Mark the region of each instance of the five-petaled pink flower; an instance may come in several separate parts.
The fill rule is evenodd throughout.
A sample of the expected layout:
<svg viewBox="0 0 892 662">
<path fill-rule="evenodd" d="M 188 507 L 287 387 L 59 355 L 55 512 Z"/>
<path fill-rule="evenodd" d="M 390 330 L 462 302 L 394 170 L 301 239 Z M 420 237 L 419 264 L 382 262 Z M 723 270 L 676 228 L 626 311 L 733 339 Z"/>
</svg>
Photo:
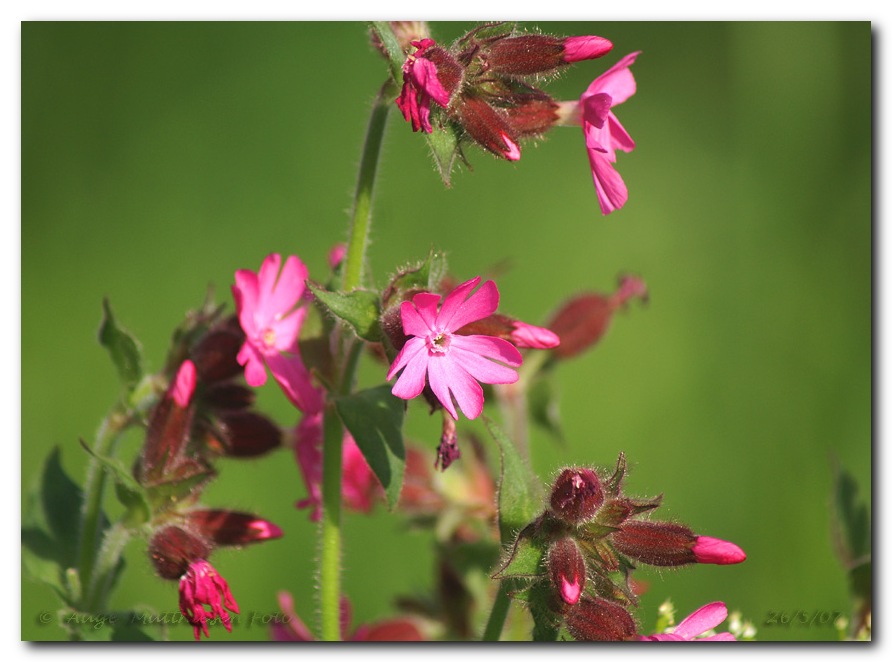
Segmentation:
<svg viewBox="0 0 892 662">
<path fill-rule="evenodd" d="M 612 165 L 616 160 L 616 149 L 628 152 L 634 150 L 635 144 L 610 108 L 622 103 L 636 92 L 636 84 L 630 68 L 640 51 L 628 55 L 592 82 L 580 98 L 583 131 L 593 178 L 602 212 L 606 215 L 623 206 L 628 199 L 628 190 L 622 178 Z"/>
<path fill-rule="evenodd" d="M 427 38 L 411 42 L 416 48 L 415 52 L 409 56 L 403 66 L 404 83 L 400 94 L 396 102 L 406 120 L 411 122 L 413 131 L 421 130 L 427 134 L 433 131 L 430 122 L 430 101 L 434 101 L 443 107 L 449 106 L 450 94 L 443 86 L 437 77 L 437 66 L 425 56 L 425 51 L 436 44 L 434 40 Z"/>
<path fill-rule="evenodd" d="M 446 296 L 438 310 L 441 295 L 425 292 L 416 294 L 411 301 L 403 301 L 400 311 L 404 333 L 410 337 L 395 359 L 387 375 L 388 381 L 403 370 L 392 390 L 393 394 L 404 399 L 411 399 L 421 394 L 427 381 L 438 400 L 454 419 L 458 418 L 453 401 L 454 397 L 465 416 L 473 420 L 481 413 L 484 401 L 482 388 L 478 382 L 490 384 L 505 384 L 517 382 L 518 374 L 513 368 L 522 364 L 522 357 L 516 347 L 506 340 L 484 335 L 458 335 L 458 331 L 467 324 L 480 320 L 494 313 L 499 303 L 498 289 L 493 281 L 487 281 L 475 293 L 470 293 L 480 282 L 481 278 L 477 277 L 461 284 Z"/>
<path fill-rule="evenodd" d="M 724 602 L 713 602 L 701 607 L 681 621 L 670 633 L 649 635 L 640 637 L 640 641 L 736 641 L 734 635 L 729 632 L 720 633 L 708 636 L 700 636 L 715 628 L 727 618 L 728 612 Z"/>
<path fill-rule="evenodd" d="M 317 390 L 312 386 L 310 376 L 300 357 L 298 346 L 299 333 L 308 308 L 298 306 L 305 288 L 306 266 L 295 256 L 288 257 L 280 274 L 281 256 L 272 253 L 264 261 L 258 273 L 244 269 L 236 271 L 232 290 L 240 323 L 246 335 L 246 339 L 237 356 L 238 364 L 245 366 L 245 379 L 252 388 L 266 383 L 266 365 L 293 405 L 304 411 L 318 411 L 322 405 L 322 400 Z"/>
<path fill-rule="evenodd" d="M 201 632 L 209 638 L 207 620 L 219 617 L 226 629 L 231 632 L 231 619 L 226 609 L 238 615 L 239 609 L 226 582 L 208 561 L 200 559 L 190 563 L 187 572 L 180 578 L 179 591 L 179 603 L 181 612 L 193 627 L 196 640 L 200 639 Z M 206 609 L 205 605 L 211 608 Z"/>
</svg>

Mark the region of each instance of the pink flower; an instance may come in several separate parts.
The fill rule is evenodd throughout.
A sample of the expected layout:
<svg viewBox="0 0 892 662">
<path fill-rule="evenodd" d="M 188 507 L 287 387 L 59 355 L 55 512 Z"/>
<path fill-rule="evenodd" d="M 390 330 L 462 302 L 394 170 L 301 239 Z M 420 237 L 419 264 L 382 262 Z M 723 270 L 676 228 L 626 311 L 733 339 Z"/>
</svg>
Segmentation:
<svg viewBox="0 0 892 662">
<path fill-rule="evenodd" d="M 340 603 L 340 622 L 341 638 L 346 641 L 422 641 L 424 637 L 416 625 L 408 618 L 391 619 L 357 627 L 350 635 L 351 609 L 349 601 L 342 596 Z M 303 642 L 316 641 L 313 635 L 295 611 L 293 597 L 288 592 L 282 591 L 278 593 L 278 602 L 284 618 L 273 621 L 271 631 L 272 639 L 276 641 L 298 641 Z"/>
<path fill-rule="evenodd" d="M 437 66 L 424 53 L 436 44 L 431 38 L 411 42 L 416 48 L 415 53 L 409 55 L 403 66 L 404 83 L 400 94 L 396 102 L 406 120 L 411 122 L 413 131 L 422 130 L 427 133 L 431 133 L 432 129 L 429 118 L 431 99 L 444 108 L 449 104 L 450 94 L 443 86 L 437 76 Z"/>
<path fill-rule="evenodd" d="M 319 521 L 322 513 L 322 495 L 321 491 L 322 473 L 323 416 L 321 412 L 305 414 L 295 432 L 295 455 L 307 489 L 308 497 L 297 502 L 296 508 L 313 507 L 310 516 L 311 521 Z M 351 435 L 345 432 L 342 447 L 342 496 L 347 507 L 358 512 L 370 512 L 381 490 L 381 487 Z"/>
<path fill-rule="evenodd" d="M 268 367 L 290 401 L 302 411 L 318 411 L 322 405 L 322 399 L 318 391 L 312 386 L 309 373 L 303 364 L 298 349 L 299 332 L 307 312 L 307 307 L 298 307 L 305 288 L 306 266 L 295 256 L 288 257 L 280 273 L 281 256 L 272 253 L 264 261 L 258 274 L 248 270 L 237 270 L 232 290 L 240 323 L 247 337 L 237 356 L 238 363 L 244 366 L 246 382 L 254 388 L 263 385 L 267 378 L 265 366 Z"/>
<path fill-rule="evenodd" d="M 698 536 L 691 550 L 699 563 L 706 563 L 723 565 L 740 563 L 746 560 L 746 554 L 741 548 L 733 543 L 719 539 L 705 536 Z"/>
<path fill-rule="evenodd" d="M 710 636 L 700 636 L 715 628 L 725 620 L 728 614 L 726 606 L 723 602 L 713 602 L 701 607 L 681 621 L 670 633 L 649 635 L 640 637 L 640 641 L 736 641 L 734 635 L 729 632 L 715 634 Z"/>
<path fill-rule="evenodd" d="M 636 145 L 610 108 L 622 103 L 636 92 L 636 83 L 629 68 L 640 52 L 635 52 L 625 57 L 603 74 L 594 80 L 580 98 L 583 131 L 594 182 L 602 212 L 604 216 L 624 205 L 628 197 L 628 190 L 620 175 L 612 165 L 616 160 L 616 150 L 630 152 Z"/>
<path fill-rule="evenodd" d="M 504 339 L 483 335 L 458 335 L 458 331 L 467 324 L 480 320 L 494 313 L 498 305 L 499 294 L 494 281 L 487 281 L 475 293 L 470 293 L 480 282 L 481 278 L 477 277 L 461 284 L 446 296 L 438 311 L 441 295 L 424 292 L 415 295 L 411 302 L 403 301 L 400 309 L 404 334 L 411 336 L 395 359 L 387 375 L 388 381 L 402 371 L 391 392 L 399 398 L 411 399 L 421 394 L 427 381 L 436 397 L 453 418 L 457 419 L 453 396 L 466 417 L 473 420 L 481 413 L 484 401 L 482 388 L 478 382 L 490 384 L 505 384 L 517 382 L 518 376 L 513 368 L 522 364 L 522 357 L 514 345 Z"/>
<path fill-rule="evenodd" d="M 189 623 L 193 625 L 195 638 L 199 641 L 202 630 L 208 638 L 207 620 L 218 616 L 228 631 L 231 632 L 231 619 L 226 610 L 239 614 L 239 609 L 230 591 L 227 583 L 206 560 L 200 559 L 190 563 L 187 572 L 180 578 L 179 591 L 180 597 L 179 602 L 181 611 Z M 204 605 L 208 605 L 210 610 L 206 609 Z"/>
</svg>

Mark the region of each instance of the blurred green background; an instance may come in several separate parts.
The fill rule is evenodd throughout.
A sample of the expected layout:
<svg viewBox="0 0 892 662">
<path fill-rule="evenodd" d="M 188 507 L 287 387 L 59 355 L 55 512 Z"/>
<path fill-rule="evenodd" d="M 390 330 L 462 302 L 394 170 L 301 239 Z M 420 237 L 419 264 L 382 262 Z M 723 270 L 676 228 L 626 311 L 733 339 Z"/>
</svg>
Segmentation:
<svg viewBox="0 0 892 662">
<path fill-rule="evenodd" d="M 551 34 L 600 34 L 616 45 L 603 60 L 577 64 L 545 88 L 558 98 L 575 99 L 594 77 L 629 51 L 644 51 L 633 68 L 639 92 L 615 111 L 638 145 L 616 164 L 631 191 L 627 207 L 604 219 L 599 212 L 579 129 L 556 129 L 512 164 L 469 148 L 473 171 L 460 171 L 446 190 L 433 170 L 424 142 L 395 111 L 390 118 L 379 179 L 370 259 L 379 285 L 398 264 L 424 256 L 432 245 L 449 251 L 454 275 L 467 279 L 506 259 L 512 268 L 498 279 L 504 313 L 541 323 L 562 299 L 579 290 L 612 291 L 618 272 L 638 272 L 650 286 L 651 303 L 620 313 L 600 347 L 558 370 L 567 447 L 533 432 L 532 468 L 546 481 L 566 463 L 612 464 L 621 449 L 631 460 L 630 492 L 666 495 L 659 515 L 742 545 L 750 558 L 742 565 L 640 573 L 651 586 L 637 615 L 647 630 L 661 601 L 671 596 L 682 616 L 708 601 L 722 600 L 756 622 L 759 639 L 834 639 L 832 628 L 764 626 L 770 612 L 848 611 L 846 583 L 829 541 L 830 456 L 854 473 L 868 496 L 871 488 L 871 39 L 870 23 L 632 23 L 526 23 Z M 149 369 L 160 369 L 171 331 L 213 282 L 224 302 L 236 268 L 257 269 L 268 252 L 295 253 L 322 279 L 329 246 L 343 239 L 370 102 L 387 72 L 359 23 L 33 23 L 22 23 L 22 490 L 29 488 L 52 445 L 62 445 L 65 469 L 82 481 L 87 463 L 77 438 L 90 439 L 119 392 L 115 371 L 96 339 L 103 297 L 108 296 L 121 322 L 142 341 Z M 213 556 L 245 614 L 275 612 L 277 589 L 290 590 L 306 622 L 315 623 L 315 527 L 292 504 L 305 493 L 291 454 L 285 450 L 254 462 L 226 461 L 203 502 L 258 512 L 281 525 L 287 536 L 272 543 Z M 433 585 L 430 534 L 411 533 L 379 507 L 374 517 L 347 514 L 344 583 L 357 623 L 393 614 L 393 595 L 425 591 Z M 154 577 L 140 540 L 128 547 L 128 566 L 111 606 L 177 610 L 176 585 Z M 22 580 L 22 639 L 60 640 L 61 628 L 38 624 L 37 613 L 58 608 L 49 589 Z M 411 407 L 406 431 L 435 447 L 440 428 L 421 406 Z M 259 404 L 285 426 L 298 420 L 283 395 L 268 387 Z M 434 23 L 433 37 L 449 42 L 473 25 L 468 23 Z M 265 639 L 266 628 L 247 625 L 213 639 Z M 119 449 L 128 462 L 141 442 L 134 434 Z M 172 638 L 191 640 L 191 627 L 173 628 Z M 383 381 L 369 366 L 365 379 Z"/>
</svg>

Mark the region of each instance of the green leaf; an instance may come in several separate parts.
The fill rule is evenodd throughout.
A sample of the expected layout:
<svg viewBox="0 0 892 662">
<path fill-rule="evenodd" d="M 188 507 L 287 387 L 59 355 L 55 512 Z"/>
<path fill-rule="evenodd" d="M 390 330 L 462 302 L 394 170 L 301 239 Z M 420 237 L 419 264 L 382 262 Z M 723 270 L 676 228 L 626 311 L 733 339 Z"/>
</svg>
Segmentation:
<svg viewBox="0 0 892 662">
<path fill-rule="evenodd" d="M 172 508 L 184 501 L 195 497 L 195 490 L 215 475 L 215 470 L 209 468 L 186 477 L 153 484 L 146 488 L 147 497 L 153 512 L 158 513 Z"/>
<path fill-rule="evenodd" d="M 514 444 L 501 429 L 491 420 L 484 416 L 485 426 L 499 445 L 501 456 L 501 472 L 498 489 L 499 528 L 502 543 L 506 545 L 514 541 L 516 534 L 534 520 L 542 510 L 543 501 L 540 484 L 518 452 Z"/>
<path fill-rule="evenodd" d="M 380 297 L 378 293 L 366 290 L 354 290 L 348 293 L 336 292 L 331 292 L 314 283 L 308 281 L 308 285 L 319 303 L 335 317 L 349 324 L 360 338 L 373 342 L 378 342 L 384 337 L 379 323 L 380 309 Z"/>
<path fill-rule="evenodd" d="M 540 576 L 544 573 L 544 567 L 542 561 L 546 551 L 544 542 L 529 535 L 530 527 L 536 525 L 530 525 L 519 533 L 513 547 L 505 557 L 498 571 L 493 575 L 493 579 L 520 578 L 534 578 Z"/>
<path fill-rule="evenodd" d="M 127 511 L 122 521 L 128 528 L 135 528 L 149 520 L 151 516 L 151 505 L 146 492 L 119 460 L 102 456 L 94 452 L 84 441 L 80 440 L 82 447 L 99 462 L 102 467 L 109 473 L 115 482 L 116 495 Z"/>
<path fill-rule="evenodd" d="M 424 261 L 403 269 L 398 272 L 386 289 L 383 298 L 388 302 L 395 293 L 401 291 L 422 290 L 435 291 L 448 271 L 448 265 L 445 253 L 432 249 Z"/>
<path fill-rule="evenodd" d="M 838 553 L 844 565 L 849 570 L 866 557 L 870 556 L 871 528 L 867 505 L 860 500 L 859 487 L 853 476 L 834 461 L 833 467 L 834 477 L 834 490 L 831 515 L 834 538 Z"/>
<path fill-rule="evenodd" d="M 388 510 L 392 510 L 398 501 L 405 471 L 406 455 L 402 432 L 405 405 L 404 401 L 392 395 L 390 384 L 383 385 L 338 398 L 335 404 L 343 423 L 353 437 L 373 472 L 384 488 Z"/>
<path fill-rule="evenodd" d="M 141 362 L 141 351 L 138 343 L 128 332 L 119 326 L 113 315 L 108 299 L 103 299 L 103 317 L 98 334 L 100 344 L 107 349 L 118 372 L 121 380 L 127 391 L 132 390 L 140 380 L 143 374 Z"/>
<path fill-rule="evenodd" d="M 426 139 L 431 151 L 437 169 L 446 187 L 451 187 L 451 174 L 457 157 L 467 164 L 461 148 L 460 134 L 457 129 L 448 124 L 444 128 L 432 123 L 432 133 L 426 135 Z"/>
<path fill-rule="evenodd" d="M 406 59 L 406 55 L 402 50 L 396 37 L 390 27 L 389 23 L 385 21 L 375 21 L 371 23 L 371 27 L 377 35 L 382 43 L 387 54 L 387 58 L 389 63 L 391 76 L 398 85 L 402 85 L 403 81 L 402 66 Z"/>
<path fill-rule="evenodd" d="M 564 445 L 565 441 L 561 422 L 557 396 L 552 379 L 547 375 L 534 380 L 527 393 L 527 400 L 530 417 L 533 423 L 540 427 L 558 442 Z"/>
</svg>

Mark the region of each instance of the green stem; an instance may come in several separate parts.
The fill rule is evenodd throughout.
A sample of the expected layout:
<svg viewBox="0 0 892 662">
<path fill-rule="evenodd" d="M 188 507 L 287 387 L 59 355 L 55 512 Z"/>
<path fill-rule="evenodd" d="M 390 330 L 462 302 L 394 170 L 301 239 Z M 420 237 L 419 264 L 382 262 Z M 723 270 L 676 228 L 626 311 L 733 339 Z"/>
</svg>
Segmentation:
<svg viewBox="0 0 892 662">
<path fill-rule="evenodd" d="M 498 641 L 500 637 L 510 607 L 511 599 L 508 593 L 506 582 L 502 581 L 499 585 L 498 591 L 482 638 L 483 641 Z"/>
<path fill-rule="evenodd" d="M 352 216 L 352 222 L 345 261 L 343 281 L 343 291 L 348 292 L 361 285 L 371 224 L 371 215 L 372 197 L 377 169 L 387 118 L 392 105 L 393 83 L 389 80 L 380 90 L 374 102 L 369 122 L 360 166 Z"/>
<path fill-rule="evenodd" d="M 88 590 L 91 584 L 97 549 L 100 543 L 99 538 L 102 514 L 102 504 L 106 481 L 106 473 L 97 459 L 90 457 L 81 512 L 79 567 L 79 578 L 81 586 Z M 110 456 L 117 440 L 131 422 L 122 405 L 118 405 L 107 416 L 100 427 L 94 447 L 94 453 L 99 456 Z"/>
<path fill-rule="evenodd" d="M 341 549 L 342 545 L 341 532 L 341 513 L 342 445 L 343 429 L 333 403 L 326 405 L 324 416 L 322 496 L 323 508 L 321 531 L 320 584 L 321 630 L 322 639 L 326 641 L 340 641 L 340 589 Z"/>
<path fill-rule="evenodd" d="M 321 527 L 321 546 L 319 564 L 321 631 L 322 640 L 340 641 L 340 612 L 342 539 L 341 520 L 342 450 L 343 428 L 333 402 L 328 402 L 324 415 L 322 497 L 323 511 Z M 342 290 L 348 292 L 361 286 L 371 225 L 372 196 L 387 118 L 392 104 L 393 83 L 389 81 L 380 90 L 373 105 L 361 159 L 343 274 Z M 345 395 L 351 392 L 363 344 L 357 340 L 350 341 L 342 338 L 338 343 L 338 364 L 340 368 L 340 379 L 337 386 L 337 395 Z"/>
<path fill-rule="evenodd" d="M 94 573 L 86 593 L 84 601 L 88 613 L 100 613 L 105 607 L 105 601 L 116 574 L 123 551 L 131 536 L 131 531 L 121 523 L 117 523 L 107 530 L 102 545 L 99 550 L 94 568 Z"/>
</svg>

